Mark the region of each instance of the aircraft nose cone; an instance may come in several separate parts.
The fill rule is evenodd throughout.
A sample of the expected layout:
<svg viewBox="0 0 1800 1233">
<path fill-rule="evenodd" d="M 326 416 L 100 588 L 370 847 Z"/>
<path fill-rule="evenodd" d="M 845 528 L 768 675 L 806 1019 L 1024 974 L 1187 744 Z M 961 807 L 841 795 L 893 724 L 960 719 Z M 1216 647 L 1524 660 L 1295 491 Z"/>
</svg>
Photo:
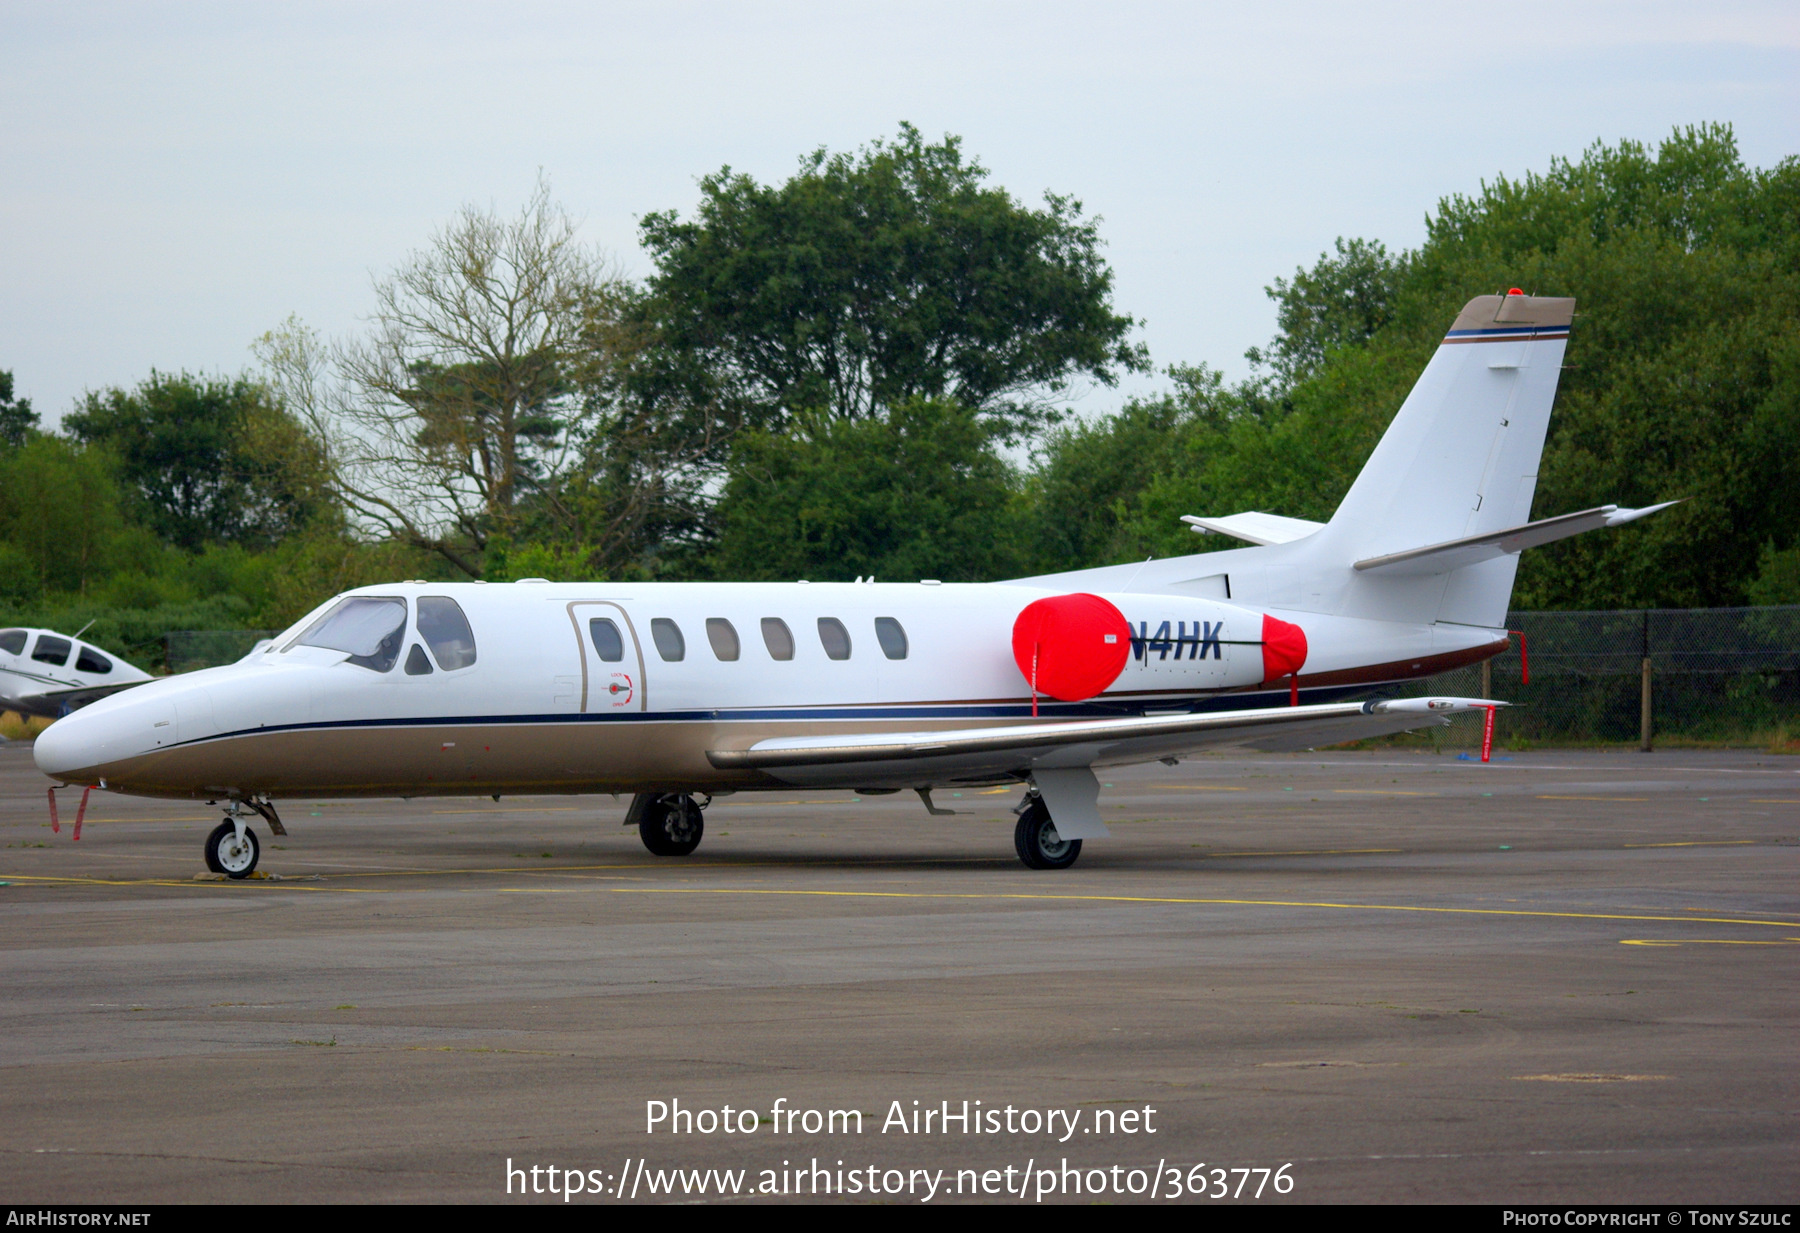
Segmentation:
<svg viewBox="0 0 1800 1233">
<path fill-rule="evenodd" d="M 33 756 L 39 771 L 52 778 L 72 778 L 75 773 L 95 765 L 97 751 L 82 725 L 66 717 L 51 725 L 38 735 L 33 745 Z"/>
</svg>

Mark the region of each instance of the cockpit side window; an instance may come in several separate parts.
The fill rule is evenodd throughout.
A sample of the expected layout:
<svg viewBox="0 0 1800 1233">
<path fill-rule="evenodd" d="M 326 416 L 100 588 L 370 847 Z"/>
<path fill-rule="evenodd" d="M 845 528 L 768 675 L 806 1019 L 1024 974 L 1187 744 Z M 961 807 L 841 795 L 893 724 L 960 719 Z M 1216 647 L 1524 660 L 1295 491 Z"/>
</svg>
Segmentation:
<svg viewBox="0 0 1800 1233">
<path fill-rule="evenodd" d="M 407 675 L 419 676 L 431 674 L 433 670 L 430 659 L 426 654 L 423 647 L 414 642 L 409 652 L 404 670 Z"/>
<path fill-rule="evenodd" d="M 296 644 L 348 652 L 350 663 L 383 673 L 394 667 L 404 640 L 407 612 L 405 600 L 393 597 L 353 596 L 340 601 L 301 635 Z"/>
<path fill-rule="evenodd" d="M 55 666 L 62 666 L 67 662 L 73 644 L 70 640 L 43 633 L 37 639 L 31 654 L 31 660 Z"/>
<path fill-rule="evenodd" d="M 471 628 L 460 606 L 449 597 L 421 596 L 417 601 L 418 613 L 417 622 L 420 635 L 426 640 L 440 667 L 445 671 L 454 671 L 476 663 L 476 645 Z"/>
<path fill-rule="evenodd" d="M 92 648 L 85 646 L 81 646 L 76 665 L 78 671 L 100 675 L 110 673 L 114 666 L 112 661 Z"/>
<path fill-rule="evenodd" d="M 0 630 L 0 651 L 13 655 L 23 654 L 28 635 L 26 630 L 21 629 Z"/>
</svg>

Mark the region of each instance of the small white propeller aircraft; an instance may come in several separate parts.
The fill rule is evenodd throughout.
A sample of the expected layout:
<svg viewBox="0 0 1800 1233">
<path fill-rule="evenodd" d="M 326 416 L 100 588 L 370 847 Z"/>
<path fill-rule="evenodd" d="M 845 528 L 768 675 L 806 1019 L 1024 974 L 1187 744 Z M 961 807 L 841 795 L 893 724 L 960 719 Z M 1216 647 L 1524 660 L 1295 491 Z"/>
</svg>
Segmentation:
<svg viewBox="0 0 1800 1233">
<path fill-rule="evenodd" d="M 1520 549 L 1652 513 L 1608 506 L 1531 523 L 1530 504 L 1574 302 L 1513 293 L 1476 298 L 1464 309 L 1329 523 L 1255 513 L 1191 520 L 1197 529 L 1246 539 L 1253 547 L 989 584 L 899 584 L 407 583 L 362 588 L 331 600 L 239 664 L 173 677 L 91 705 L 45 730 L 34 747 L 38 767 L 54 780 L 136 794 L 224 801 L 228 814 L 205 844 L 209 866 L 236 878 L 250 874 L 260 850 L 247 810 L 284 835 L 272 801 L 282 797 L 368 797 L 542 792 L 631 794 L 626 820 L 656 855 L 685 856 L 701 841 L 704 806 L 720 793 L 799 786 L 872 794 L 914 790 L 932 813 L 934 788 L 1022 783 L 1015 846 L 1030 868 L 1068 867 L 1086 840 L 1103 836 L 1095 769 L 1221 748 L 1302 749 L 1447 722 L 1448 715 L 1497 705 L 1477 698 L 1343 699 L 1494 656 L 1507 647 L 1505 616 Z"/>
<path fill-rule="evenodd" d="M 99 698 L 148 682 L 151 676 L 132 665 L 79 639 L 44 628 L 0 628 L 0 710 L 56 719 Z"/>
</svg>

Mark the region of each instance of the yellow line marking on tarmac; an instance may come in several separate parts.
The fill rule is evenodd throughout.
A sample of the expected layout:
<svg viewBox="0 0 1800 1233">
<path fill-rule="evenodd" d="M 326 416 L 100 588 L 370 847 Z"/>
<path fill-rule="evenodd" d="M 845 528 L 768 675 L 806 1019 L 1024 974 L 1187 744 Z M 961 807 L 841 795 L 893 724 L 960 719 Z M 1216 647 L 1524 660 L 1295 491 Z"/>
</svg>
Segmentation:
<svg viewBox="0 0 1800 1233">
<path fill-rule="evenodd" d="M 1167 790 L 1222 791 L 1248 791 L 1248 787 L 1215 785 L 1193 785 L 1153 784 L 1148 786 L 1152 788 Z"/>
<path fill-rule="evenodd" d="M 1759 946 L 1780 946 L 1800 944 L 1800 937 L 1771 940 L 1728 939 L 1682 939 L 1678 940 L 1658 939 L 1622 939 L 1620 944 L 1625 945 L 1658 947 L 1677 947 L 1687 945 L 1736 945 Z"/>
<path fill-rule="evenodd" d="M 1385 854 L 1402 853 L 1405 849 L 1339 849 L 1335 850 L 1302 850 L 1243 852 L 1208 852 L 1200 854 L 1206 858 L 1231 858 L 1300 855 L 1359 854 Z"/>
<path fill-rule="evenodd" d="M 1597 801 L 1644 802 L 1650 798 L 1633 798 L 1601 796 L 1551 795 L 1540 795 L 1535 799 L 1564 800 Z"/>
<path fill-rule="evenodd" d="M 1435 793 L 1414 792 L 1395 790 L 1368 790 L 1334 789 L 1333 793 L 1344 794 L 1394 795 L 1403 796 L 1435 796 Z"/>
<path fill-rule="evenodd" d="M 1465 915 L 1723 924 L 1800 928 L 1800 921 L 1761 921 L 1732 918 L 1647 916 L 1634 914 L 1563 912 L 1537 910 L 1491 909 L 1302 901 L 1271 901 L 1236 899 L 1106 895 L 1067 895 L 1016 893 L 859 891 L 759 888 L 666 887 L 611 887 L 592 888 L 607 893 L 634 894 L 718 894 L 861 898 L 1126 903 L 1215 906 L 1256 906 Z M 589 888 L 554 888 L 544 892 L 536 892 L 534 888 L 501 888 L 516 893 L 581 893 Z"/>
<path fill-rule="evenodd" d="M 1772 803 L 1795 804 L 1800 804 L 1800 799 L 1752 799 L 1751 803 Z"/>
<path fill-rule="evenodd" d="M 621 864 L 576 866 L 531 866 L 469 869 L 409 869 L 339 872 L 303 875 L 309 878 L 363 878 L 432 876 L 462 874 L 515 874 L 520 873 L 552 875 L 565 873 L 625 869 L 645 869 L 643 865 Z M 65 876 L 0 874 L 0 878 L 22 881 L 57 884 L 122 886 L 145 885 L 199 886 L 243 884 L 267 885 L 274 880 L 256 879 L 187 881 L 167 879 L 111 879 Z M 289 875 L 276 884 L 284 884 L 300 875 Z"/>
<path fill-rule="evenodd" d="M 1623 844 L 1624 848 L 1669 848 L 1699 846 L 1730 846 L 1753 845 L 1758 841 L 1746 840 L 1737 841 L 1692 841 L 1627 844 Z"/>
</svg>

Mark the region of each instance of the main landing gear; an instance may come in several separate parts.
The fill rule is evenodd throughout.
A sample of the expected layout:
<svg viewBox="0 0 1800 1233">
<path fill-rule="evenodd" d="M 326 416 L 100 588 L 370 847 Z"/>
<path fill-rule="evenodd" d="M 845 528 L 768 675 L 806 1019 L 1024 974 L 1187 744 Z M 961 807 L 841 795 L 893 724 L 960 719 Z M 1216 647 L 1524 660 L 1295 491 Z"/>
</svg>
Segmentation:
<svg viewBox="0 0 1800 1233">
<path fill-rule="evenodd" d="M 214 873 L 221 873 L 234 880 L 246 879 L 255 871 L 260 855 L 260 844 L 256 833 L 245 824 L 245 813 L 254 813 L 268 822 L 272 833 L 281 837 L 287 833 L 271 802 L 264 800 L 231 801 L 223 820 L 207 837 L 204 844 L 204 857 L 207 868 Z"/>
<path fill-rule="evenodd" d="M 1078 839 L 1065 839 L 1060 836 L 1041 796 L 1031 793 L 1021 805 L 1014 835 L 1016 850 L 1021 860 L 1028 868 L 1041 870 L 1069 868 L 1079 857 L 1083 842 Z"/>
<path fill-rule="evenodd" d="M 636 796 L 627 817 L 627 826 L 635 817 L 643 843 L 650 853 L 659 856 L 687 856 L 698 847 L 704 833 L 703 805 L 687 794 L 671 793 L 646 793 Z"/>
</svg>

